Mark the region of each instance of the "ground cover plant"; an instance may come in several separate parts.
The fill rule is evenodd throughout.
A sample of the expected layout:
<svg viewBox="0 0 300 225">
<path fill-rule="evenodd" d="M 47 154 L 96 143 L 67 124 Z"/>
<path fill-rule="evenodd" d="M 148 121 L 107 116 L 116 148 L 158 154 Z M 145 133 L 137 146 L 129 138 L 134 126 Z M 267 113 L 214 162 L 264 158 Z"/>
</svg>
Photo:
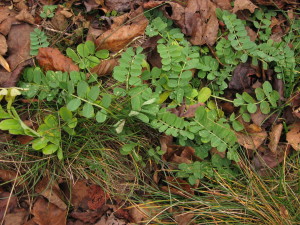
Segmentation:
<svg viewBox="0 0 300 225">
<path fill-rule="evenodd" d="M 0 28 L 3 38 L 1 44 L 10 50 L 0 60 L 3 67 L 0 96 L 2 101 L 0 128 L 2 132 L 3 164 L 0 176 L 2 183 L 1 195 L 4 207 L 0 208 L 3 222 L 8 224 L 11 218 L 18 217 L 21 225 L 29 221 L 35 224 L 109 224 L 113 223 L 162 224 L 168 223 L 181 224 L 234 223 L 293 224 L 299 220 L 299 66 L 300 20 L 296 3 L 286 1 L 270 4 L 259 1 L 231 1 L 186 1 L 149 1 L 132 5 L 120 4 L 116 1 L 64 3 L 57 1 L 40 5 L 28 3 L 26 7 L 16 4 L 13 11 L 6 6 L 2 6 L 3 13 L 9 12 L 11 21 L 19 20 L 18 26 L 4 19 L 7 28 Z M 34 200 L 25 206 L 17 207 L 17 202 L 22 203 L 22 198 Z M 19 37 L 14 29 L 23 29 L 24 37 Z M 30 9 L 37 6 L 38 10 L 34 15 Z M 50 218 L 42 217 L 46 210 Z M 24 48 L 17 47 L 22 43 L 27 43 Z"/>
</svg>

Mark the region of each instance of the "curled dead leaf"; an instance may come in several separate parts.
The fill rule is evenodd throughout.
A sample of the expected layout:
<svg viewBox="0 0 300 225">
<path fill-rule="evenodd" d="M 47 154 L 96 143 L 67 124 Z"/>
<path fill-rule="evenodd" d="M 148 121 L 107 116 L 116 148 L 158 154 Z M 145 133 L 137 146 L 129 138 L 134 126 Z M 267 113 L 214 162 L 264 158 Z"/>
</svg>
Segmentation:
<svg viewBox="0 0 300 225">
<path fill-rule="evenodd" d="M 79 67 L 73 63 L 73 61 L 69 58 L 63 55 L 58 49 L 54 48 L 46 47 L 48 48 L 40 48 L 37 57 L 38 62 L 41 67 L 46 71 L 50 70 L 57 71 L 68 72 L 75 71 L 79 71 Z"/>
<path fill-rule="evenodd" d="M 2 65 L 5 70 L 9 72 L 11 72 L 10 67 L 6 60 L 4 59 L 2 55 L 0 55 L 0 65 Z"/>
<path fill-rule="evenodd" d="M 297 151 L 299 151 L 300 149 L 300 122 L 296 122 L 298 123 L 295 123 L 291 125 L 291 129 L 286 135 L 287 142 Z"/>
</svg>

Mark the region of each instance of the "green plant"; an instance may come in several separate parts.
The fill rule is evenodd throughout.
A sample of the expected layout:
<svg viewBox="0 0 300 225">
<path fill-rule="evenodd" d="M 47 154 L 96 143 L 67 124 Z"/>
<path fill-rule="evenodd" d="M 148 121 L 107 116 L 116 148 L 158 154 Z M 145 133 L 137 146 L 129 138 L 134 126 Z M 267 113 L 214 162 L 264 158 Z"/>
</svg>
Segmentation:
<svg viewBox="0 0 300 225">
<path fill-rule="evenodd" d="M 44 4 L 43 9 L 40 14 L 41 17 L 45 19 L 50 18 L 52 18 L 54 16 L 54 12 L 57 7 L 57 5 L 45 5 Z"/>
<path fill-rule="evenodd" d="M 47 41 L 47 37 L 45 33 L 39 29 L 37 28 L 35 28 L 33 32 L 30 33 L 30 55 L 32 56 L 36 56 L 38 53 L 38 49 L 43 47 L 47 47 L 49 46 L 49 42 Z"/>
<path fill-rule="evenodd" d="M 93 67 L 94 67 L 100 63 L 100 59 L 105 59 L 109 57 L 109 51 L 104 49 L 105 50 L 102 50 L 96 51 L 95 44 L 91 41 L 85 41 L 87 42 L 78 45 L 76 51 L 70 48 L 67 48 L 66 53 L 73 61 L 79 65 L 80 69 L 89 69 Z"/>
<path fill-rule="evenodd" d="M 269 114 L 271 110 L 272 109 L 276 109 L 278 106 L 277 101 L 278 101 L 280 97 L 278 92 L 274 90 L 273 89 L 271 85 L 268 81 L 267 81 L 263 83 L 262 87 L 263 88 L 259 87 L 255 89 L 256 100 L 250 95 L 246 92 L 243 92 L 242 95 L 237 93 L 235 98 L 233 102 L 234 106 L 239 107 L 240 105 L 240 111 L 244 120 L 247 122 L 250 122 L 250 115 L 247 115 L 247 112 L 251 113 L 255 113 L 257 110 L 259 104 L 260 111 L 264 114 Z"/>
</svg>

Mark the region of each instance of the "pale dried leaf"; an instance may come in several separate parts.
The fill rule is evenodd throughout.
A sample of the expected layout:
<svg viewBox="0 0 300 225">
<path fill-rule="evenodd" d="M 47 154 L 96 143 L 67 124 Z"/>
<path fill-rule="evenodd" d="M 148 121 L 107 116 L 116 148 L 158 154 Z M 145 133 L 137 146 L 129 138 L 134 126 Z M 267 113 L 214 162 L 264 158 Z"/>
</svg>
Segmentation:
<svg viewBox="0 0 300 225">
<path fill-rule="evenodd" d="M 193 217 L 196 216 L 192 213 L 183 213 L 178 215 L 177 216 L 176 214 L 175 219 L 178 225 L 191 225 L 195 223 L 192 223 Z"/>
<path fill-rule="evenodd" d="M 276 152 L 277 150 L 277 148 L 280 138 L 283 128 L 283 124 L 279 123 L 281 124 L 274 125 L 272 128 L 272 130 L 270 134 L 270 142 L 268 146 L 272 152 Z"/>
<path fill-rule="evenodd" d="M 234 4 L 233 13 L 236 13 L 238 11 L 247 9 L 248 10 L 252 13 L 254 13 L 255 9 L 258 8 L 258 7 L 249 0 L 235 0 Z"/>
<path fill-rule="evenodd" d="M 291 125 L 291 129 L 286 135 L 287 142 L 297 151 L 299 151 L 300 149 L 300 122 L 298 122 Z"/>
<path fill-rule="evenodd" d="M 34 24 L 35 20 L 33 16 L 25 9 L 22 9 L 24 10 L 20 10 L 22 11 L 17 15 L 15 17 L 18 21 L 30 23 L 28 24 Z"/>
<path fill-rule="evenodd" d="M 5 59 L 4 59 L 2 55 L 0 55 L 0 65 L 2 65 L 5 70 L 9 72 L 11 72 L 9 65 Z"/>
</svg>

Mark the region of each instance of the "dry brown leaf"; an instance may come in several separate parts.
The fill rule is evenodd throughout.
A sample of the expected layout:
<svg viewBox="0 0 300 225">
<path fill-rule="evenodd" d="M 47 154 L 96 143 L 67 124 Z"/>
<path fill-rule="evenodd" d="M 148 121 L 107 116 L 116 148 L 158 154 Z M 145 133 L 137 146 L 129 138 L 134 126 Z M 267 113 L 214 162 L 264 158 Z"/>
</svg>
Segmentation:
<svg viewBox="0 0 300 225">
<path fill-rule="evenodd" d="M 13 25 L 9 33 L 7 40 L 8 49 L 9 55 L 6 60 L 10 66 L 12 72 L 8 72 L 1 68 L 0 69 L 0 87 L 8 87 L 15 86 L 23 69 L 27 65 L 31 65 L 33 61 L 32 60 L 29 53 L 30 51 L 30 32 L 32 32 L 34 28 L 27 24 L 22 24 L 20 25 Z"/>
<path fill-rule="evenodd" d="M 51 24 L 52 24 L 54 28 L 60 31 L 65 31 L 69 25 L 69 23 L 66 16 L 60 12 L 62 12 L 61 8 L 60 10 L 57 11 L 54 16 L 51 20 Z"/>
<path fill-rule="evenodd" d="M 8 48 L 5 36 L 1 34 L 0 35 L 0 55 L 2 56 L 6 54 Z"/>
<path fill-rule="evenodd" d="M 79 67 L 73 63 L 73 61 L 69 58 L 65 56 L 57 49 L 48 47 L 49 48 L 40 48 L 37 57 L 38 62 L 41 67 L 46 71 L 50 70 L 57 71 L 68 72 L 75 71 L 79 71 Z"/>
<path fill-rule="evenodd" d="M 255 133 L 246 133 L 236 132 L 237 140 L 238 138 L 238 143 L 247 149 L 255 150 L 264 142 L 267 137 L 267 132 L 265 131 L 261 131 L 263 132 Z"/>
<path fill-rule="evenodd" d="M 64 210 L 51 203 L 46 201 L 43 197 L 41 197 L 37 199 L 37 200 L 34 204 L 32 211 L 33 217 L 34 215 L 33 221 L 39 225 L 62 225 L 66 224 L 66 222 L 67 210 Z"/>
<path fill-rule="evenodd" d="M 12 24 L 16 22 L 16 18 L 15 17 L 16 13 L 11 10 L 7 7 L 0 7 L 0 33 L 4 35 L 4 36 L 8 35 L 9 32 L 11 28 Z"/>
<path fill-rule="evenodd" d="M 67 210 L 67 206 L 62 199 L 63 199 L 63 195 L 57 183 L 53 181 L 54 182 L 50 182 L 49 178 L 46 176 L 44 176 L 42 180 L 36 185 L 35 190 L 35 191 L 43 196 L 48 199 L 49 202 L 55 205 L 59 208 L 63 210 Z"/>
<path fill-rule="evenodd" d="M 121 16 L 114 18 L 114 22 L 109 30 L 105 32 L 96 39 L 97 50 L 102 49 L 106 49 L 115 52 L 120 50 L 124 48 L 128 44 L 136 37 L 140 35 L 143 35 L 146 28 L 148 24 L 148 19 L 143 15 L 143 10 L 141 7 L 129 14 L 125 14 Z M 124 19 L 128 19 L 128 20 L 132 19 L 130 23 L 124 25 Z"/>
<path fill-rule="evenodd" d="M 15 16 L 16 19 L 21 22 L 26 22 L 30 24 L 34 24 L 35 20 L 33 16 L 25 9 L 23 9 L 19 14 Z"/>
<path fill-rule="evenodd" d="M 289 144 L 297 151 L 299 151 L 300 149 L 300 122 L 296 122 L 298 123 L 295 123 L 291 125 L 291 129 L 286 135 L 286 139 Z"/>
<path fill-rule="evenodd" d="M 130 10 L 134 5 L 138 5 L 143 2 L 140 0 L 105 0 L 105 5 L 108 9 L 113 10 L 115 10 L 119 12 L 124 12 Z"/>
<path fill-rule="evenodd" d="M 20 210 L 15 210 L 15 211 L 6 215 L 4 220 L 4 224 L 7 225 L 24 225 L 26 221 L 28 216 L 28 212 L 27 211 L 23 209 L 18 209 Z"/>
<path fill-rule="evenodd" d="M 99 209 L 95 211 L 91 210 L 83 212 L 79 211 L 74 211 L 69 214 L 69 216 L 75 219 L 77 219 L 81 221 L 85 224 L 95 224 L 104 214 L 108 209 L 108 208 L 109 207 L 105 206 L 101 209 Z"/>
<path fill-rule="evenodd" d="M 201 160 L 196 156 L 195 155 L 195 149 L 191 147 L 187 146 L 171 145 L 169 145 L 168 144 L 166 153 L 162 156 L 162 159 L 168 162 L 178 163 L 190 163 L 197 160 Z M 170 167 L 173 167 L 171 164 Z"/>
<path fill-rule="evenodd" d="M 278 149 L 275 154 L 269 150 L 267 150 L 263 152 L 258 152 L 254 157 L 252 161 L 252 164 L 256 170 L 260 171 L 260 169 L 263 173 L 263 169 L 266 168 L 274 168 L 280 164 L 289 153 L 289 149 L 287 148 L 286 144 L 280 144 L 278 145 Z"/>
<path fill-rule="evenodd" d="M 9 72 L 11 72 L 9 65 L 5 59 L 4 59 L 2 55 L 0 55 L 0 65 L 2 65 L 5 70 Z"/>
<path fill-rule="evenodd" d="M 0 221 L 2 221 L 5 214 L 12 212 L 17 206 L 17 197 L 15 196 L 10 196 L 10 193 L 8 192 L 4 192 L 0 193 Z M 7 205 L 8 203 L 8 207 Z"/>
<path fill-rule="evenodd" d="M 118 60 L 116 59 L 109 59 L 101 61 L 101 63 L 91 69 L 91 70 L 92 73 L 96 73 L 98 76 L 102 76 L 109 75 L 112 73 L 114 67 L 118 65 Z"/>
<path fill-rule="evenodd" d="M 175 216 L 175 219 L 178 225 L 191 225 L 195 223 L 192 223 L 193 217 L 196 216 L 192 213 L 182 213 L 180 214 Z"/>
<path fill-rule="evenodd" d="M 185 197 L 189 196 L 194 194 L 194 191 L 188 182 L 178 178 L 167 176 L 166 179 L 167 184 L 168 182 L 168 186 L 162 186 L 161 189 L 166 192 L 168 193 L 170 192 L 173 194 L 179 195 Z"/>
<path fill-rule="evenodd" d="M 255 113 L 249 114 L 251 115 L 251 119 L 255 125 L 256 124 L 257 126 L 261 126 L 263 122 L 268 116 L 268 115 L 262 113 L 259 107 L 258 107 L 257 111 Z"/>
<path fill-rule="evenodd" d="M 173 143 L 173 136 L 164 134 L 162 135 L 161 135 L 159 139 L 161 147 L 161 150 L 165 152 L 167 151 L 167 147 Z"/>
<path fill-rule="evenodd" d="M 88 208 L 89 192 L 88 194 L 89 188 L 89 186 L 88 186 L 86 181 L 81 180 L 79 181 L 78 181 L 72 186 L 71 191 L 71 203 L 75 208 L 76 209 L 80 207 L 81 208 L 84 210 L 87 210 Z M 69 196 L 69 194 L 66 195 Z"/>
<path fill-rule="evenodd" d="M 272 128 L 272 130 L 269 136 L 270 136 L 270 141 L 268 146 L 273 153 L 275 153 L 277 151 L 277 147 L 280 139 L 283 128 L 283 124 L 279 123 L 281 124 L 274 125 Z"/>
<path fill-rule="evenodd" d="M 236 13 L 238 11 L 247 9 L 248 10 L 252 13 L 254 13 L 255 9 L 258 8 L 258 7 L 249 0 L 235 0 L 234 4 L 233 13 Z"/>
<path fill-rule="evenodd" d="M 244 27 L 246 28 L 247 33 L 250 38 L 250 40 L 254 42 L 257 38 L 258 35 L 257 32 L 256 32 L 248 26 Z"/>
<path fill-rule="evenodd" d="M 217 6 L 217 7 L 222 9 L 224 10 L 228 10 L 232 9 L 231 2 L 230 0 L 212 0 L 212 2 L 214 2 Z"/>
<path fill-rule="evenodd" d="M 9 170 L 0 170 L 0 179 L 5 182 L 12 181 L 18 177 L 16 172 Z"/>
</svg>

